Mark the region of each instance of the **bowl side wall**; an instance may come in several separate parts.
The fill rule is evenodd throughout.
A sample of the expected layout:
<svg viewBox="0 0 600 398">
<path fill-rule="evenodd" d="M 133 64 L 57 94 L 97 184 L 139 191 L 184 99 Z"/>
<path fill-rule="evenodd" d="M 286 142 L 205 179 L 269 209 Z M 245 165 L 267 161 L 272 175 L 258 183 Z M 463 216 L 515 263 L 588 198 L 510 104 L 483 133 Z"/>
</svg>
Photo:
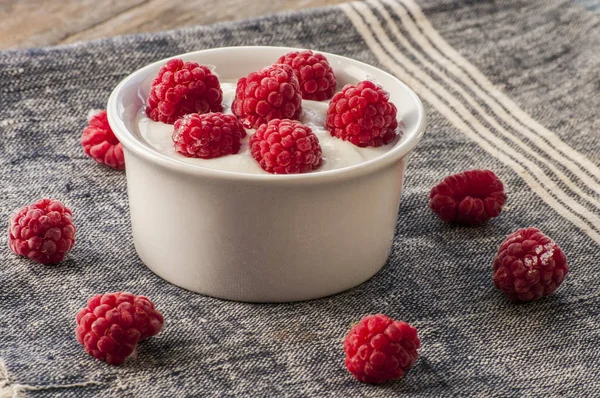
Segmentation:
<svg viewBox="0 0 600 398">
<path fill-rule="evenodd" d="M 139 256 L 150 269 L 166 280 L 187 289 L 216 297 L 250 302 L 275 302 L 305 300 L 333 294 L 350 288 L 367 280 L 381 268 L 387 259 L 394 234 L 405 166 L 402 160 L 372 176 L 362 176 L 325 187 L 281 186 L 266 187 L 249 182 L 210 181 L 161 168 L 126 151 L 128 186 L 134 243 Z"/>
</svg>

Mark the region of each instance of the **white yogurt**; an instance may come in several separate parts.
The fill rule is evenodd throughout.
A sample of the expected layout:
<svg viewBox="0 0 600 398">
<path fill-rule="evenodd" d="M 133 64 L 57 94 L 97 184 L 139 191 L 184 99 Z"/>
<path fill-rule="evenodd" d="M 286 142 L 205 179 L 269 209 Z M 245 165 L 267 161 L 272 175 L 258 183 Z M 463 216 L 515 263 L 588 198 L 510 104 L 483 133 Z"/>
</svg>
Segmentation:
<svg viewBox="0 0 600 398">
<path fill-rule="evenodd" d="M 246 129 L 248 134 L 241 142 L 241 149 L 237 154 L 211 159 L 189 158 L 178 153 L 175 149 L 172 139 L 173 125 L 154 121 L 147 117 L 143 106 L 139 112 L 136 120 L 140 136 L 154 149 L 165 155 L 183 162 L 206 168 L 235 172 L 253 174 L 267 174 L 250 154 L 249 143 L 249 137 L 256 131 L 252 129 Z M 323 163 L 315 172 L 342 168 L 358 164 L 379 157 L 393 147 L 398 138 L 388 145 L 377 147 L 360 148 L 351 143 L 332 136 L 325 126 L 328 102 L 324 101 L 320 102 L 316 101 L 303 100 L 300 121 L 304 124 L 309 126 L 318 138 L 322 149 Z M 231 106 L 235 93 L 236 83 L 222 83 L 224 113 L 231 113 Z"/>
</svg>

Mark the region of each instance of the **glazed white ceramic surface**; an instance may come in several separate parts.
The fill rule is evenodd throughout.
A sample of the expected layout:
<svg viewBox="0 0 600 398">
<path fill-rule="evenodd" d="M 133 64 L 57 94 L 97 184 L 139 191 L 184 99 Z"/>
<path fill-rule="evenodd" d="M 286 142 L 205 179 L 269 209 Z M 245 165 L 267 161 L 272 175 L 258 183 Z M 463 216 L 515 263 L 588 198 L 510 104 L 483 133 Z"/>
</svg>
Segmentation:
<svg viewBox="0 0 600 398">
<path fill-rule="evenodd" d="M 240 173 L 210 169 L 183 162 L 155 151 L 137 135 L 136 116 L 148 94 L 151 81 L 167 60 L 158 61 L 131 74 L 113 90 L 107 105 L 109 124 L 124 147 L 131 220 L 135 247 L 142 261 L 155 273 L 171 283 L 196 292 L 225 299 L 255 302 L 281 302 L 314 299 L 347 290 L 367 280 L 380 270 L 387 260 L 394 235 L 408 154 L 418 143 L 425 127 L 425 117 L 422 104 L 414 92 L 392 75 L 360 62 L 324 52 L 338 78 L 338 90 L 345 84 L 367 79 L 375 80 L 390 93 L 390 100 L 398 107 L 398 115 L 406 124 L 403 136 L 381 157 L 350 167 L 296 175 L 273 175 Z M 177 57 L 207 65 L 224 80 L 236 79 L 273 63 L 282 55 L 296 49 L 281 47 L 228 47 L 188 53 Z"/>
</svg>

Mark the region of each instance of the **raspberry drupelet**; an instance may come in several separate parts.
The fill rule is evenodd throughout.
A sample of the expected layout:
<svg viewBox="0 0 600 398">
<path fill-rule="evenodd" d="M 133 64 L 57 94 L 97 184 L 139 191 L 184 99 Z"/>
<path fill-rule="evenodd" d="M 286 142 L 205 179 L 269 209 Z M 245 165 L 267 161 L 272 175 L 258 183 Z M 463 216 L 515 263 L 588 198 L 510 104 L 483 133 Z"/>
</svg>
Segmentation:
<svg viewBox="0 0 600 398">
<path fill-rule="evenodd" d="M 310 128 L 296 121 L 275 119 L 260 126 L 256 132 L 250 138 L 250 149 L 253 157 L 266 172 L 277 174 L 292 174 L 309 172 L 318 168 L 322 162 L 322 150 L 317 137 Z"/>
<path fill-rule="evenodd" d="M 106 110 L 91 111 L 88 120 L 89 123 L 83 131 L 80 141 L 85 154 L 95 160 L 96 162 L 118 170 L 125 169 L 125 163 L 122 145 L 116 137 L 109 125 Z"/>
<path fill-rule="evenodd" d="M 302 96 L 297 78 L 289 65 L 276 64 L 251 73 L 245 77 L 240 78 L 237 84 L 235 96 L 232 105 L 232 111 L 242 122 L 246 128 L 257 128 L 274 119 L 286 119 L 299 120 L 302 108 Z"/>
<path fill-rule="evenodd" d="M 329 99 L 335 94 L 337 83 L 336 78 L 332 69 L 329 63 L 324 55 L 308 50 L 291 52 L 279 58 L 277 63 L 290 65 L 298 79 L 303 99 L 320 101 Z"/>
<path fill-rule="evenodd" d="M 190 114 L 178 119 L 175 123 L 172 137 L 176 151 L 185 156 L 190 157 L 208 159 L 238 153 L 241 146 L 241 139 L 246 136 L 246 132 L 243 126 L 235 116 L 218 113 Z"/>
<path fill-rule="evenodd" d="M 520 229 L 507 237 L 500 247 L 493 263 L 493 280 L 496 287 L 502 291 L 509 299 L 517 301 L 531 301 L 551 294 L 559 287 L 564 280 L 569 270 L 565 254 L 558 245 L 538 229 L 532 227 Z"/>
<path fill-rule="evenodd" d="M 73 223 L 71 210 L 55 199 L 42 199 L 16 211 L 9 220 L 8 237 L 9 248 L 18 255 L 23 256 L 42 264 L 56 264 L 63 260 L 66 254 L 74 246 L 76 229 Z"/>
<path fill-rule="evenodd" d="M 491 170 L 468 170 L 468 171 L 449 176 L 431 189 L 429 207 L 444 221 L 471 225 L 480 224 L 499 215 L 506 201 L 506 196 L 502 182 Z"/>
<path fill-rule="evenodd" d="M 153 302 L 145 296 L 138 296 L 125 292 L 99 294 L 88 299 L 86 307 L 79 310 L 76 317 L 77 326 L 75 332 L 78 342 L 84 346 L 86 352 L 98 359 L 113 365 L 118 365 L 122 363 L 133 353 L 138 342 L 159 333 L 163 327 L 164 321 L 162 314 L 156 310 Z"/>
<path fill-rule="evenodd" d="M 348 84 L 339 92 L 334 95 L 328 107 L 326 125 L 332 136 L 348 141 L 359 147 L 376 147 L 389 144 L 396 137 L 399 124 L 397 120 L 397 109 L 389 100 L 389 94 L 381 87 L 370 81 L 362 81 L 354 85 Z"/>
<path fill-rule="evenodd" d="M 417 329 L 405 322 L 393 320 L 382 314 L 365 316 L 359 323 L 351 328 L 344 340 L 343 346 L 346 355 L 345 366 L 358 380 L 368 383 L 378 384 L 402 378 L 407 371 L 411 369 L 418 357 L 417 351 L 420 347 L 420 341 L 417 334 Z"/>
<path fill-rule="evenodd" d="M 171 59 L 159 71 L 152 83 L 149 96 L 147 102 L 146 113 L 151 120 L 172 124 L 179 118 L 187 114 L 194 113 L 223 112 L 222 92 L 218 78 L 206 66 L 193 62 L 185 62 L 181 59 Z"/>
</svg>

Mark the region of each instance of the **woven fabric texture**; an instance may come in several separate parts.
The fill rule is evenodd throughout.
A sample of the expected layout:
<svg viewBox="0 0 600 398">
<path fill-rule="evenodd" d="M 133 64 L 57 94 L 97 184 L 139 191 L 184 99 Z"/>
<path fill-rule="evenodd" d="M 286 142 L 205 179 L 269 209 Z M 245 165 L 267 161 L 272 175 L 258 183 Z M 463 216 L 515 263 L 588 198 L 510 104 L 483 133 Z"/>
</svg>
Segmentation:
<svg viewBox="0 0 600 398">
<path fill-rule="evenodd" d="M 60 47 L 0 52 L 0 222 L 6 225 L 12 211 L 41 197 L 56 197 L 72 208 L 78 229 L 76 246 L 59 266 L 42 266 L 18 257 L 8 250 L 6 233 L 0 241 L 0 397 L 43 396 L 78 397 L 387 397 L 408 396 L 513 397 L 600 396 L 600 118 L 600 22 L 595 1 L 539 0 L 476 1 L 458 0 L 372 0 L 227 24 L 121 37 Z M 78 140 L 90 109 L 104 108 L 110 91 L 128 74 L 155 60 L 194 50 L 237 45 L 283 45 L 327 51 L 360 60 L 390 72 L 412 87 L 426 104 L 429 123 L 424 138 L 410 158 L 391 256 L 382 271 L 361 286 L 333 297 L 291 304 L 249 304 L 224 301 L 185 291 L 159 279 L 137 258 L 131 236 L 125 174 L 98 165 L 84 155 Z M 116 368 L 88 356 L 74 338 L 75 314 L 91 295 L 112 291 L 129 291 L 151 297 L 165 316 L 166 326 L 160 335 L 139 344 L 137 357 Z M 525 226 L 537 226 L 564 249 L 572 269 L 562 287 L 551 296 L 529 304 L 512 304 L 492 285 L 491 268 L 496 249 L 508 233 Z M 418 327 L 422 345 L 417 363 L 403 380 L 375 387 L 357 382 L 344 368 L 341 342 L 350 325 L 366 314 L 382 312 Z M 443 224 L 428 208 L 428 190 L 446 175 L 473 168 L 490 168 L 505 182 L 509 200 L 501 216 L 477 228 Z"/>
</svg>

